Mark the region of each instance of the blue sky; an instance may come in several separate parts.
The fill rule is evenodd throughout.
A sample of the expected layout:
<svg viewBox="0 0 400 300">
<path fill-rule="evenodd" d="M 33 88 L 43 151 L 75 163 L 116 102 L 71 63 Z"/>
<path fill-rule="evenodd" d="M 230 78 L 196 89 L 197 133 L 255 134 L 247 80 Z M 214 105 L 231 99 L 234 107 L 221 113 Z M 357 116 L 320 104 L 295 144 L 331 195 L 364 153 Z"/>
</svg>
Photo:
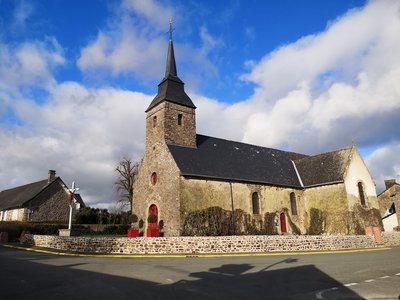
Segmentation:
<svg viewBox="0 0 400 300">
<path fill-rule="evenodd" d="M 136 0 L 106 1 L 101 0 L 75 1 L 70 0 L 34 1 L 0 0 L 0 190 L 44 178 L 48 169 L 54 169 L 67 183 L 74 180 L 82 186 L 82 194 L 89 205 L 111 207 L 117 197 L 113 191 L 114 167 L 122 156 L 140 160 L 144 145 L 144 111 L 156 92 L 158 83 L 163 77 L 168 39 L 168 21 L 174 19 L 174 42 L 179 76 L 197 107 L 198 133 L 309 154 L 313 154 L 348 147 L 354 139 L 378 186 L 378 191 L 382 189 L 383 179 L 400 177 L 400 138 L 398 132 L 400 105 L 399 87 L 400 77 L 400 37 L 399 2 L 394 0 L 366 1 L 145 1 Z"/>
</svg>

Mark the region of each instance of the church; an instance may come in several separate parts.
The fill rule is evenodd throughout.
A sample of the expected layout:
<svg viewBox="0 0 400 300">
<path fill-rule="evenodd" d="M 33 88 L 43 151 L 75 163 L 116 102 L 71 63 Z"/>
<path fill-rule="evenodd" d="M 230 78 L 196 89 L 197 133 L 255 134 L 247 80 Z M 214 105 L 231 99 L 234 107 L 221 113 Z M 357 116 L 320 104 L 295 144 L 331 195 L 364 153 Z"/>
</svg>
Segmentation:
<svg viewBox="0 0 400 300">
<path fill-rule="evenodd" d="M 146 110 L 146 140 L 144 156 L 134 186 L 132 210 L 138 217 L 143 230 L 156 226 L 163 236 L 201 236 L 224 235 L 277 234 L 363 234 L 366 226 L 382 226 L 375 185 L 373 179 L 354 142 L 347 148 L 311 156 L 303 154 L 274 149 L 198 134 L 196 130 L 196 106 L 184 90 L 184 83 L 178 76 L 172 38 L 170 38 L 168 50 L 165 76 L 159 84 L 157 94 Z"/>
</svg>

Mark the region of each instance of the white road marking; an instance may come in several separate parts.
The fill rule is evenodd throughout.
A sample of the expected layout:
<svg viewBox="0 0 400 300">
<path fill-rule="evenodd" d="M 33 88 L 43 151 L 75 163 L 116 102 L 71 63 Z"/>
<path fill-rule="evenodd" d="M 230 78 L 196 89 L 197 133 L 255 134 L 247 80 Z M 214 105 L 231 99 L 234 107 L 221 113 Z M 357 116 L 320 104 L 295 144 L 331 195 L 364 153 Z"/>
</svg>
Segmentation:
<svg viewBox="0 0 400 300">
<path fill-rule="evenodd" d="M 347 284 L 343 285 L 347 287 L 358 285 L 358 283 L 349 283 Z"/>
<path fill-rule="evenodd" d="M 330 291 L 338 290 L 341 287 L 334 287 L 332 288 L 323 290 L 316 292 L 316 298 L 321 300 L 325 299 L 323 296 L 324 293 Z M 342 285 L 346 287 L 355 286 L 359 284 L 360 283 L 346 283 L 348 284 L 346 284 Z M 375 279 L 367 279 L 369 280 L 364 280 L 365 283 L 369 283 L 374 282 L 377 280 Z M 391 278 L 391 276 L 381 276 L 383 277 L 378 277 L 381 279 Z M 397 273 L 396 276 L 400 276 L 400 273 Z"/>
</svg>

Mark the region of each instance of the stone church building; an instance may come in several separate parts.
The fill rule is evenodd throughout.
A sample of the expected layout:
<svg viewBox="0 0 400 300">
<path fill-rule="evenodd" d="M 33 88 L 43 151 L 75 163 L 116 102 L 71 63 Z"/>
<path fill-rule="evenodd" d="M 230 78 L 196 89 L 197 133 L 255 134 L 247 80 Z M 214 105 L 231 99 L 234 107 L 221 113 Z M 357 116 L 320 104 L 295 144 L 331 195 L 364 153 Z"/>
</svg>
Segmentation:
<svg viewBox="0 0 400 300">
<path fill-rule="evenodd" d="M 311 156 L 248 144 L 197 134 L 196 129 L 196 106 L 184 90 L 184 84 L 177 74 L 173 43 L 170 39 L 167 57 L 167 63 L 165 76 L 158 86 L 158 92 L 146 111 L 146 143 L 144 157 L 135 183 L 132 210 L 140 218 L 144 230 L 154 223 L 154 219 L 149 221 L 148 216 L 153 213 L 157 218 L 156 223 L 165 236 L 197 235 L 262 234 L 308 234 L 341 233 L 349 234 L 364 233 L 365 226 L 382 226 L 374 181 L 354 143 L 348 148 Z"/>
</svg>

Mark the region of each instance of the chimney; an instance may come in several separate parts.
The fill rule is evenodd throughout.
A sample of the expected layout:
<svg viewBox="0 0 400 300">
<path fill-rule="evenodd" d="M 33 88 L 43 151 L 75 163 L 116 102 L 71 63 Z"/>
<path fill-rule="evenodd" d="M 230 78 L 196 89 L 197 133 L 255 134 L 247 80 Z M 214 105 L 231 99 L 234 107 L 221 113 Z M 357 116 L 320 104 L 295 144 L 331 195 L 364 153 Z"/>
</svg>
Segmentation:
<svg viewBox="0 0 400 300">
<path fill-rule="evenodd" d="M 54 170 L 49 170 L 48 173 L 48 183 L 52 182 L 55 178 L 56 176 L 56 171 Z"/>
<path fill-rule="evenodd" d="M 391 187 L 396 184 L 396 179 L 390 179 L 388 180 L 383 181 L 385 182 L 385 185 L 387 191 L 390 187 Z"/>
</svg>

